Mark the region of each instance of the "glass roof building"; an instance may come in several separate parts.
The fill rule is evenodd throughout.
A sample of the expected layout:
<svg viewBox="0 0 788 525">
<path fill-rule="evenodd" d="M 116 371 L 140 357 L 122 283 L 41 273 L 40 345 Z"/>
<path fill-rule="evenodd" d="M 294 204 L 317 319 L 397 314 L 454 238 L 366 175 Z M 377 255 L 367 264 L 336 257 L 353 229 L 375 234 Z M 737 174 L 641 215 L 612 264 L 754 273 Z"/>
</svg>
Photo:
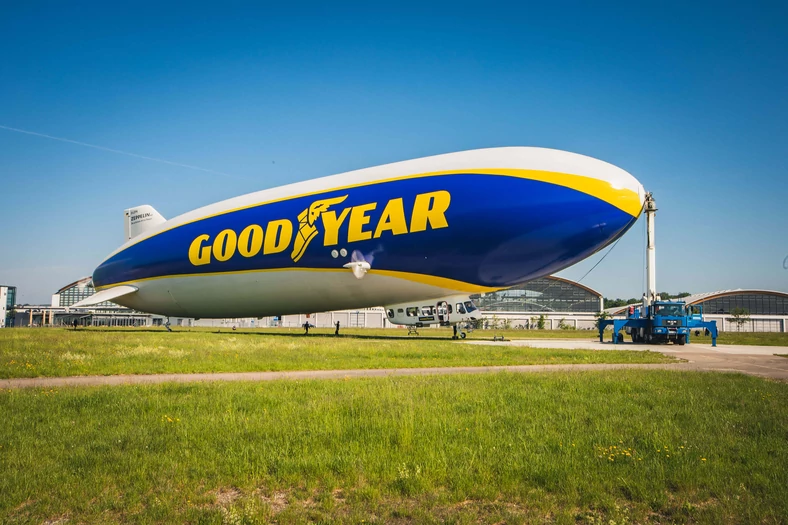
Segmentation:
<svg viewBox="0 0 788 525">
<path fill-rule="evenodd" d="M 570 280 L 549 275 L 506 290 L 479 295 L 473 295 L 472 299 L 481 311 L 489 312 L 561 313 L 565 312 L 582 313 L 596 313 L 602 311 L 603 299 L 600 293 L 592 289 Z"/>
<path fill-rule="evenodd" d="M 772 315 L 783 316 L 788 315 L 788 293 L 776 291 L 738 289 L 740 290 L 728 290 L 708 293 L 694 294 L 683 299 L 687 304 L 702 305 L 704 314 L 731 314 L 735 310 L 744 311 L 750 315 Z"/>
<path fill-rule="evenodd" d="M 75 304 L 80 300 L 88 298 L 96 293 L 91 277 L 86 277 L 65 286 L 52 296 L 52 307 L 69 307 Z M 107 301 L 95 305 L 90 308 L 119 308 L 120 305 Z"/>
</svg>

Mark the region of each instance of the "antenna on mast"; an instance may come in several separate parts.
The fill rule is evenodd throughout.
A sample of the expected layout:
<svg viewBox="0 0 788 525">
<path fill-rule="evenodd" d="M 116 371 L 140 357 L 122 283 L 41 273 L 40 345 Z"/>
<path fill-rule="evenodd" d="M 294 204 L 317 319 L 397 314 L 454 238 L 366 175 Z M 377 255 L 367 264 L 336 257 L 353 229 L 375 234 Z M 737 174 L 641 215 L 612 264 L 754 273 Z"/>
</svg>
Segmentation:
<svg viewBox="0 0 788 525">
<path fill-rule="evenodd" d="M 646 271 L 647 275 L 646 284 L 646 290 L 644 296 L 644 306 L 649 306 L 657 299 L 656 284 L 655 240 L 655 217 L 657 209 L 655 201 L 651 192 L 647 192 L 645 199 L 645 209 L 647 234 Z"/>
</svg>

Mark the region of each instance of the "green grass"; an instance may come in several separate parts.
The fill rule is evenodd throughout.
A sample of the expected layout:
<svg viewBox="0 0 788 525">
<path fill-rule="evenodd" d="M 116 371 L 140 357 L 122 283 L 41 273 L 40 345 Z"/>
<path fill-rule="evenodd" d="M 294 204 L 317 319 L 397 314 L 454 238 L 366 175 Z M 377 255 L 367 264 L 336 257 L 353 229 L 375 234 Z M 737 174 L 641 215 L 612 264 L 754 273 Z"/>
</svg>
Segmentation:
<svg viewBox="0 0 788 525">
<path fill-rule="evenodd" d="M 457 344 L 447 339 L 347 335 L 339 337 L 320 333 L 304 336 L 299 332 L 280 331 L 276 333 L 188 331 L 172 332 L 135 330 L 0 329 L 0 378 L 135 374 L 348 369 L 583 363 L 648 363 L 669 362 L 674 360 L 659 353 L 621 350 L 586 350 L 536 349 L 522 347 Z"/>
<path fill-rule="evenodd" d="M 508 374 L 257 383 L 231 383 L 18 390 L 0 392 L 0 523 L 35 523 L 68 518 L 69 523 L 252 523 L 337 522 L 598 523 L 663 522 L 714 523 L 781 523 L 788 512 L 788 385 L 741 375 L 658 371 L 612 371 L 524 375 Z"/>
</svg>

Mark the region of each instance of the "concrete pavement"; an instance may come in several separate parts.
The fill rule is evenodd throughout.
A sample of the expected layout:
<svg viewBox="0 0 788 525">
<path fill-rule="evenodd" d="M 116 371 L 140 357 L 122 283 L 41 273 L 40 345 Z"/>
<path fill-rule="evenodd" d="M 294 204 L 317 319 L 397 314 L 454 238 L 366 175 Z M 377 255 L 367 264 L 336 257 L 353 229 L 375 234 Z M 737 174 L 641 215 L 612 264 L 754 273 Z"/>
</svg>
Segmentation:
<svg viewBox="0 0 788 525">
<path fill-rule="evenodd" d="M 661 364 L 608 364 L 552 365 L 491 366 L 469 367 L 448 367 L 376 369 L 326 370 L 266 372 L 179 374 L 124 375 L 106 376 L 83 376 L 46 378 L 0 379 L 0 389 L 22 388 L 29 387 L 48 388 L 70 386 L 86 386 L 199 382 L 220 381 L 257 381 L 354 378 L 361 377 L 376 377 L 489 373 L 505 371 L 523 373 L 561 371 L 631 369 L 679 369 L 682 363 L 665 363 Z"/>
<path fill-rule="evenodd" d="M 788 358 L 779 357 L 774 354 L 788 354 L 788 347 L 773 346 L 721 345 L 713 348 L 709 345 L 689 344 L 683 346 L 673 345 L 651 345 L 627 343 L 614 344 L 610 342 L 601 343 L 597 341 L 573 340 L 537 339 L 539 340 L 516 340 L 492 343 L 487 341 L 468 341 L 468 344 L 487 344 L 521 346 L 540 348 L 600 350 L 630 350 L 659 352 L 686 360 L 686 363 L 676 368 L 705 371 L 737 372 L 780 380 L 788 381 Z"/>
</svg>

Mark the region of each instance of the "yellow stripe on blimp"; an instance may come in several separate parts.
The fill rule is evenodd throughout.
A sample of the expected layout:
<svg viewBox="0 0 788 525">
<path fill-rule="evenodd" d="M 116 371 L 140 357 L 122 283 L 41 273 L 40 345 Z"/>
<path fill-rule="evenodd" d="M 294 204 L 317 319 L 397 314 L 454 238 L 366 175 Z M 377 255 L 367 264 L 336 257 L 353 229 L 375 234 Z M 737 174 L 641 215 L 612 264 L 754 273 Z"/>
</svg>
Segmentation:
<svg viewBox="0 0 788 525">
<path fill-rule="evenodd" d="M 369 274 L 395 278 L 469 294 L 478 293 L 487 293 L 505 289 L 501 287 L 488 287 L 442 277 L 406 272 L 372 269 Z M 244 270 L 221 272 L 212 272 L 189 274 L 178 274 L 157 276 L 109 284 L 95 287 L 96 292 L 123 285 L 136 284 L 142 282 L 163 279 L 170 279 L 216 276 L 223 276 L 255 273 L 297 271 L 314 272 L 335 272 L 348 273 L 348 269 L 340 268 L 310 268 L 288 267 L 286 268 Z"/>
<path fill-rule="evenodd" d="M 497 168 L 468 168 L 470 169 L 430 172 L 362 182 L 330 188 L 253 203 L 217 212 L 171 226 L 148 236 L 141 235 L 133 240 L 124 250 L 145 240 L 186 225 L 243 210 L 296 199 L 355 188 L 387 183 L 396 181 L 440 176 L 470 174 L 481 175 L 505 176 L 544 182 L 572 189 L 589 195 L 608 203 L 637 218 L 643 207 L 643 203 L 637 192 L 626 188 L 615 188 L 610 182 L 586 176 L 556 172 L 537 170 Z"/>
<path fill-rule="evenodd" d="M 361 187 L 371 186 L 404 180 L 452 175 L 482 175 L 505 176 L 543 182 L 568 188 L 587 194 L 610 204 L 633 216 L 638 217 L 643 207 L 643 203 L 637 192 L 624 188 L 616 188 L 610 182 L 591 177 L 565 173 L 538 170 L 499 168 L 473 168 L 469 169 L 429 172 L 388 178 L 371 181 L 367 181 L 309 192 L 246 205 L 221 211 L 186 222 L 172 227 L 172 229 L 192 223 L 242 210 L 295 199 Z"/>
<path fill-rule="evenodd" d="M 643 207 L 643 202 L 637 192 L 627 188 L 616 188 L 610 182 L 591 177 L 555 172 L 521 169 L 502 169 L 492 168 L 484 170 L 470 170 L 474 173 L 507 176 L 544 182 L 568 188 L 587 194 L 610 204 L 635 217 L 639 216 Z M 435 173 L 439 175 L 444 173 Z"/>
</svg>

